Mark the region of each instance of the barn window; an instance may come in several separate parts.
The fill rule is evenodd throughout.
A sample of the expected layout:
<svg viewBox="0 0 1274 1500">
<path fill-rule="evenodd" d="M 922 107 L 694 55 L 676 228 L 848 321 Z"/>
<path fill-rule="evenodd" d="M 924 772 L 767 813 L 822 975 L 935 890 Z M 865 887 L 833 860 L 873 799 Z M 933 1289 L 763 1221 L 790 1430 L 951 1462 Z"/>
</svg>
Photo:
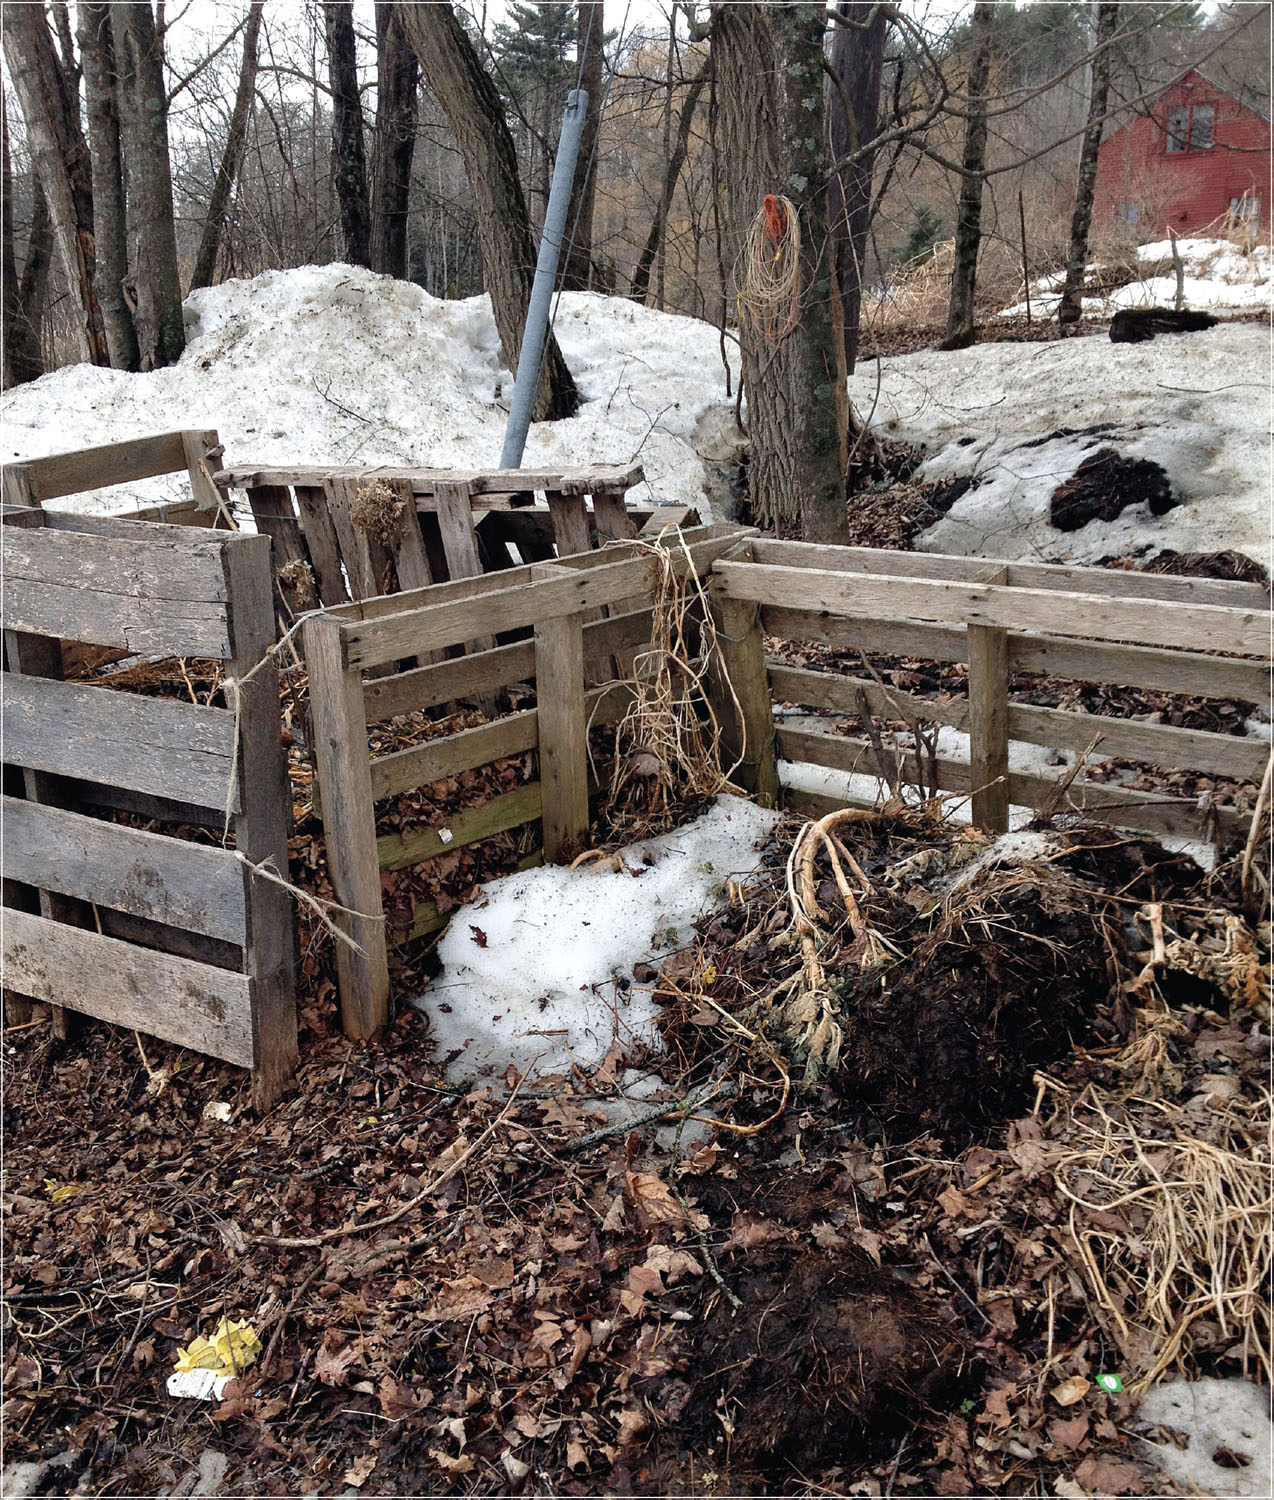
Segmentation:
<svg viewBox="0 0 1274 1500">
<path fill-rule="evenodd" d="M 1136 225 L 1139 218 L 1139 204 L 1135 202 L 1120 202 L 1117 209 L 1117 216 L 1120 221 L 1129 225 Z"/>
<path fill-rule="evenodd" d="M 1165 150 L 1170 154 L 1196 150 L 1209 150 L 1213 147 L 1214 108 L 1212 104 L 1179 105 L 1170 110 L 1167 120 Z"/>
<path fill-rule="evenodd" d="M 1261 206 L 1261 194 L 1245 193 L 1240 196 L 1231 198 L 1229 205 L 1229 218 L 1235 222 L 1259 222 Z"/>
</svg>

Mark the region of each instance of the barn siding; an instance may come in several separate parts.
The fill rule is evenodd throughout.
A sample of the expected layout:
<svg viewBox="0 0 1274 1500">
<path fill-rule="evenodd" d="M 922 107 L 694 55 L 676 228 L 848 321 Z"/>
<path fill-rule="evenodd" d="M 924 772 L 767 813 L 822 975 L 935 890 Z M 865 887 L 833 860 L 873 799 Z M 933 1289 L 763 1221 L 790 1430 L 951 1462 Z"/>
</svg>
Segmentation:
<svg viewBox="0 0 1274 1500">
<path fill-rule="evenodd" d="M 1099 150 L 1095 208 L 1107 220 L 1117 219 L 1121 204 L 1136 203 L 1140 207 L 1138 229 L 1151 225 L 1162 234 L 1170 227 L 1182 234 L 1192 233 L 1227 213 L 1231 200 L 1247 193 L 1260 195 L 1262 226 L 1270 224 L 1271 168 L 1271 123 L 1211 83 L 1199 73 L 1193 71 L 1154 102 L 1149 117 L 1141 116 L 1109 137 Z M 1210 103 L 1215 109 L 1213 147 L 1174 153 L 1166 152 L 1166 124 L 1172 108 Z"/>
</svg>

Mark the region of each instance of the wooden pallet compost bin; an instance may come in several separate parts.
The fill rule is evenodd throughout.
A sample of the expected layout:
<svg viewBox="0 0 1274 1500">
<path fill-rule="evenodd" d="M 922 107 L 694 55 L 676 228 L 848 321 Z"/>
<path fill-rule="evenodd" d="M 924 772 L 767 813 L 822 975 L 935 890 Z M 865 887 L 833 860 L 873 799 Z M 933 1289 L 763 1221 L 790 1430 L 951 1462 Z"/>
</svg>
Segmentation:
<svg viewBox="0 0 1274 1500">
<path fill-rule="evenodd" d="M 6 507 L 0 532 L 6 669 L 3 676 L 4 830 L 3 952 L 10 1024 L 22 1017 L 29 997 L 54 1006 L 54 1023 L 65 1029 L 69 1010 L 133 1028 L 252 1070 L 254 1104 L 268 1109 L 294 1071 L 297 1049 L 294 989 L 295 923 L 290 894 L 248 868 L 268 860 L 286 877 L 290 802 L 272 647 L 275 628 L 268 539 L 231 532 Z M 212 707 L 63 679 L 64 643 L 105 648 L 120 655 L 211 657 L 226 662 L 228 707 Z M 175 826 L 228 827 L 234 849 L 173 836 Z M 74 476 L 79 488 L 100 485 L 109 468 Z"/>
<path fill-rule="evenodd" d="M 590 822 L 586 726 L 616 721 L 630 701 L 630 690 L 607 682 L 631 664 L 632 650 L 650 639 L 654 562 L 637 544 L 629 543 L 322 611 L 306 618 L 303 635 L 328 871 L 339 902 L 360 916 L 342 919 L 361 952 L 338 944 L 337 961 L 344 1028 L 350 1036 L 369 1036 L 389 1017 L 389 982 L 380 872 L 403 869 L 497 833 L 538 821 L 542 824 L 543 856 L 550 860 L 585 836 Z M 540 779 L 455 816 L 446 828 L 423 827 L 377 838 L 375 802 L 489 762 L 537 749 Z M 369 755 L 368 724 L 534 680 L 538 707 L 374 759 Z M 686 530 L 674 552 L 678 567 L 703 571 L 750 533 L 732 525 Z M 534 638 L 496 646 L 493 637 L 529 627 Z M 448 660 L 432 660 L 437 652 L 463 643 L 471 654 Z M 429 931 L 429 912 L 423 912 L 410 936 Z"/>
<path fill-rule="evenodd" d="M 1011 741 L 1084 752 L 1098 742 L 1105 755 L 1259 782 L 1269 759 L 1268 742 L 1012 702 L 1009 673 L 1023 671 L 1193 695 L 1267 701 L 1271 653 L 1269 596 L 1258 585 L 783 542 L 718 525 L 684 534 L 696 568 L 704 574 L 731 691 L 715 701 L 726 755 L 743 757 L 732 778 L 760 800 L 816 816 L 847 801 L 782 783 L 781 763 L 877 774 L 871 737 L 836 734 L 828 718 L 775 722 L 775 702 L 892 720 L 951 725 L 970 734 L 970 759 L 899 757 L 900 780 L 971 795 L 973 821 L 992 833 L 1007 830 L 1010 803 L 1042 810 L 1081 810 L 1124 828 L 1200 839 L 1241 835 L 1248 820 L 1232 808 L 1203 811 L 1192 801 L 1075 777 L 1069 784 L 1008 769 Z M 306 620 L 305 643 L 329 867 L 339 901 L 364 915 L 349 927 L 363 951 L 337 954 L 344 1023 L 351 1036 L 367 1035 L 388 1017 L 389 991 L 380 877 L 532 820 L 542 821 L 544 858 L 570 848 L 588 829 L 587 725 L 619 718 L 628 700 L 624 687 L 602 687 L 613 655 L 621 678 L 650 629 L 647 563 L 617 548 L 323 612 Z M 530 749 L 539 751 L 540 780 L 455 816 L 445 828 L 423 827 L 377 838 L 376 801 Z M 936 702 L 894 690 L 872 677 L 794 668 L 765 655 L 765 636 L 968 664 L 968 698 Z M 538 707 L 371 760 L 366 725 L 463 697 L 479 696 L 534 677 Z M 535 640 L 491 647 L 456 660 L 427 661 L 430 652 L 528 625 Z M 421 909 L 411 937 L 446 924 Z"/>
<path fill-rule="evenodd" d="M 1009 673 L 1037 672 L 1084 681 L 1263 704 L 1270 700 L 1271 596 L 1261 584 L 787 542 L 756 537 L 740 555 L 715 563 L 713 594 L 758 611 L 767 636 L 968 665 L 968 697 L 942 703 L 889 688 L 871 677 L 812 671 L 769 660 L 767 701 L 953 727 L 970 735 L 970 763 L 939 756 L 927 767 L 913 753 L 899 758 L 902 780 L 922 786 L 936 770 L 938 791 L 970 792 L 974 823 L 996 833 L 1007 829 L 1010 804 L 1045 810 L 1057 803 L 1058 785 L 1051 777 L 1009 770 L 1009 744 L 1014 741 L 1082 753 L 1097 744 L 1102 755 L 1260 783 L 1271 753 L 1267 741 L 1012 702 Z M 1081 774 L 1067 786 L 1062 807 L 1087 811 L 1122 827 L 1164 836 L 1229 839 L 1241 833 L 1248 819 L 1231 809 L 1200 810 L 1195 802 L 1084 779 Z M 798 726 L 785 718 L 774 733 L 775 754 L 783 761 L 875 776 L 874 750 L 868 737 L 839 735 L 812 717 Z M 786 787 L 783 802 L 816 816 L 845 801 Z"/>
<path fill-rule="evenodd" d="M 225 491 L 243 491 L 258 529 L 272 537 L 282 602 L 292 617 L 319 603 L 327 607 L 514 568 L 513 545 L 525 564 L 588 550 L 609 541 L 634 537 L 646 526 L 682 525 L 698 517 L 684 507 L 645 507 L 627 502 L 628 493 L 643 481 L 642 467 L 595 465 L 580 468 L 458 471 L 427 468 L 348 466 L 261 466 L 241 463 L 219 471 L 214 478 Z"/>
</svg>

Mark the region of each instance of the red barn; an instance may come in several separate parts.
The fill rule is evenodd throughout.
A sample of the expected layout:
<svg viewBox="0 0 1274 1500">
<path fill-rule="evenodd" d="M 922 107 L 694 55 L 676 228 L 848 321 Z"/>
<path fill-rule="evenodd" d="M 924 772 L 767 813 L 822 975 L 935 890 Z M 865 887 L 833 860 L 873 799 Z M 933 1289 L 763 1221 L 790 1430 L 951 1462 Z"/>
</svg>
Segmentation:
<svg viewBox="0 0 1274 1500">
<path fill-rule="evenodd" d="M 1270 119 L 1211 82 L 1197 70 L 1190 71 L 1133 121 L 1112 134 L 1100 147 L 1094 213 L 1164 234 L 1170 226 L 1181 234 L 1193 233 L 1228 216 L 1264 226 L 1269 225 L 1272 163 Z"/>
</svg>

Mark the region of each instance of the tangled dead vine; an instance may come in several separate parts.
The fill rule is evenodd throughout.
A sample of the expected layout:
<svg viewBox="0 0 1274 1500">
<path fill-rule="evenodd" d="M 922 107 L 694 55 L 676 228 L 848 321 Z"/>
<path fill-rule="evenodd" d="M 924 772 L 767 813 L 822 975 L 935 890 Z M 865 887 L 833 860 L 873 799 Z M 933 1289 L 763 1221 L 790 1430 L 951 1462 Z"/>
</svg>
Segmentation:
<svg viewBox="0 0 1274 1500">
<path fill-rule="evenodd" d="M 679 530 L 672 541 L 665 536 L 627 543 L 648 554 L 654 566 L 652 625 L 648 645 L 635 653 L 630 679 L 631 701 L 616 729 L 614 759 L 604 812 L 612 828 L 627 838 L 645 836 L 673 825 L 679 806 L 695 806 L 723 792 L 743 793 L 730 779 L 748 751 L 744 743 L 737 758 L 726 765 L 721 725 L 714 700 L 731 704 L 741 720 L 738 700 L 721 655 L 705 583 Z"/>
</svg>

